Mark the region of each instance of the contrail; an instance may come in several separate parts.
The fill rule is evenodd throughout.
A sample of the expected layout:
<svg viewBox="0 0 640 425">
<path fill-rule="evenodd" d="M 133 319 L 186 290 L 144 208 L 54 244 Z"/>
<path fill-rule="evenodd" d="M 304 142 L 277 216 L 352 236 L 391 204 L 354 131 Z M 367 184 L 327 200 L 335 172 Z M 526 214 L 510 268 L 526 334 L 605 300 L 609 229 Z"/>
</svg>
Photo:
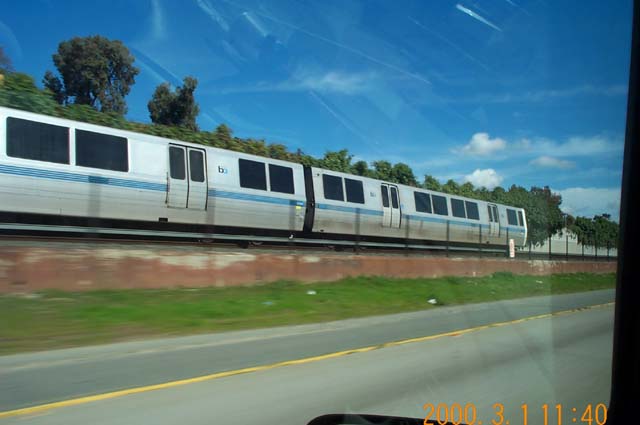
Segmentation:
<svg viewBox="0 0 640 425">
<path fill-rule="evenodd" d="M 489 71 L 488 66 L 468 53 L 458 46 L 443 36 L 433 31 L 427 27 L 411 17 L 408 17 L 414 24 L 438 38 L 456 50 L 469 60 L 475 63 L 487 71 Z"/>
<path fill-rule="evenodd" d="M 502 32 L 502 29 L 497 26 L 481 16 L 467 8 L 459 4 L 456 4 L 456 9 L 485 24 L 498 31 Z"/>
<path fill-rule="evenodd" d="M 322 106 L 337 120 L 347 129 L 357 136 L 363 141 L 371 146 L 374 151 L 380 154 L 381 153 L 377 147 L 371 145 L 370 142 L 372 142 L 376 145 L 379 145 L 373 138 L 367 137 L 355 128 L 350 124 L 338 113 L 330 107 L 327 103 L 323 101 L 321 97 L 317 95 L 314 91 L 308 91 L 309 95 L 317 101 Z"/>
</svg>

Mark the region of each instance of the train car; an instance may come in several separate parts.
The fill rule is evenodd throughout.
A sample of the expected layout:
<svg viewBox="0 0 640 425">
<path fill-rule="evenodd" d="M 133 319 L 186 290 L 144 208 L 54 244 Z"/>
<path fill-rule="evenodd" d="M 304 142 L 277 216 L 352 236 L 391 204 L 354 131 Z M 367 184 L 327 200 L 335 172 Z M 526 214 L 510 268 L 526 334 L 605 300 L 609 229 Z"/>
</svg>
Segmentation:
<svg viewBox="0 0 640 425">
<path fill-rule="evenodd" d="M 445 194 L 398 184 L 316 168 L 311 168 L 316 206 L 312 231 L 335 235 L 353 235 L 419 241 L 448 241 L 453 243 L 473 245 L 481 244 L 506 246 L 512 238 L 516 246 L 525 246 L 527 234 L 525 213 L 523 209 L 485 202 L 480 200 Z"/>
<path fill-rule="evenodd" d="M 69 224 L 116 227 L 123 229 L 183 229 L 169 224 L 208 225 L 200 230 L 231 231 L 235 228 L 283 231 L 286 235 L 303 229 L 306 200 L 303 167 L 297 164 L 141 134 L 4 108 L 0 108 L 0 209 L 3 213 L 2 220 L 28 223 Z"/>
<path fill-rule="evenodd" d="M 22 228 L 42 229 L 38 225 L 110 229 L 119 234 L 140 234 L 140 230 L 209 234 L 241 235 L 247 240 L 260 235 L 283 237 L 287 239 L 368 239 L 380 241 L 402 240 L 423 243 L 483 244 L 505 246 L 511 238 L 519 247 L 525 244 L 527 231 L 524 210 L 328 170 L 210 147 L 5 108 L 0 109 L 0 222 L 30 225 Z"/>
</svg>

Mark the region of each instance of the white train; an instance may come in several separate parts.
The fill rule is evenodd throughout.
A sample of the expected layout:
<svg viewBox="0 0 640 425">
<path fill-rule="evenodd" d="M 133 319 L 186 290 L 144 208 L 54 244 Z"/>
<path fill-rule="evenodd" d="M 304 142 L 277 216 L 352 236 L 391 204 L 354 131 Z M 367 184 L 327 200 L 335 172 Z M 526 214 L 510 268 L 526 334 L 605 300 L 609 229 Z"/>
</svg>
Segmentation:
<svg viewBox="0 0 640 425">
<path fill-rule="evenodd" d="M 517 246 L 524 246 L 527 238 L 525 210 L 327 170 L 277 160 L 0 107 L 0 228 L 27 231 L 83 229 L 121 235 L 197 235 L 201 237 L 229 235 L 247 240 L 278 237 L 294 240 L 353 241 L 383 243 L 409 243 L 427 246 L 446 242 L 452 245 L 505 247 L 512 238 Z"/>
</svg>

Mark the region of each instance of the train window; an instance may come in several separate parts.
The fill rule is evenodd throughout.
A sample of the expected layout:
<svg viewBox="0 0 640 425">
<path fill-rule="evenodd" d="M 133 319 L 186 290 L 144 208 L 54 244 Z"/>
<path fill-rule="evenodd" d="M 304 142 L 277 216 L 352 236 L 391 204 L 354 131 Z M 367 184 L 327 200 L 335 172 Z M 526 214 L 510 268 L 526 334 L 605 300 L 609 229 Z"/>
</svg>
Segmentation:
<svg viewBox="0 0 640 425">
<path fill-rule="evenodd" d="M 525 227 L 523 215 L 522 211 L 517 211 L 518 217 L 519 226 Z"/>
<path fill-rule="evenodd" d="M 292 168 L 271 164 L 269 164 L 270 188 L 271 191 L 285 193 L 294 194 L 294 185 L 293 172 Z"/>
<path fill-rule="evenodd" d="M 348 202 L 364 204 L 365 202 L 364 198 L 363 183 L 362 181 L 346 178 L 345 177 L 345 181 L 346 197 Z"/>
<path fill-rule="evenodd" d="M 509 225 L 513 225 L 517 226 L 518 224 L 517 220 L 516 211 L 512 209 L 507 209 L 507 220 Z"/>
<path fill-rule="evenodd" d="M 6 147 L 6 155 L 12 157 L 65 164 L 69 164 L 69 132 L 67 127 L 53 125 L 10 117 L 8 117 L 6 122 L 7 126 L 6 135 L 7 146 Z"/>
<path fill-rule="evenodd" d="M 80 166 L 109 170 L 126 172 L 129 168 L 128 163 L 128 147 L 127 138 L 82 130 L 76 130 L 76 164 Z"/>
<path fill-rule="evenodd" d="M 325 174 L 323 174 L 323 179 L 324 195 L 325 199 L 329 199 L 333 200 L 344 201 L 344 196 L 342 182 L 342 178 Z"/>
<path fill-rule="evenodd" d="M 384 208 L 388 208 L 390 204 L 389 205 L 389 200 L 388 187 L 383 185 L 381 187 L 382 203 Z"/>
<path fill-rule="evenodd" d="M 469 201 L 465 201 L 466 210 L 467 216 L 467 218 L 475 220 L 479 220 L 479 213 L 478 204 L 474 202 Z"/>
<path fill-rule="evenodd" d="M 171 179 L 184 180 L 186 176 L 185 168 L 185 164 L 184 149 L 178 147 L 170 146 L 169 151 L 169 155 L 170 175 Z"/>
<path fill-rule="evenodd" d="M 414 196 L 416 208 L 416 212 L 432 213 L 431 202 L 429 194 L 418 192 L 414 192 Z"/>
<path fill-rule="evenodd" d="M 396 187 L 390 187 L 391 193 L 391 203 L 393 208 L 399 208 L 398 192 L 397 191 Z"/>
<path fill-rule="evenodd" d="M 489 222 L 493 222 L 495 221 L 493 216 L 491 204 L 486 207 L 488 208 L 488 212 Z"/>
<path fill-rule="evenodd" d="M 464 201 L 457 199 L 455 199 L 451 198 L 452 215 L 455 217 L 464 218 L 466 218 L 465 210 Z"/>
<path fill-rule="evenodd" d="M 444 196 L 435 195 L 431 195 L 433 206 L 434 213 L 440 215 L 448 215 L 448 209 L 446 199 Z"/>
<path fill-rule="evenodd" d="M 198 182 L 205 182 L 204 163 L 204 156 L 201 151 L 193 150 L 189 150 L 189 163 L 190 177 L 191 181 Z"/>
<path fill-rule="evenodd" d="M 266 175 L 265 164 L 261 162 L 243 159 L 239 159 L 239 168 L 240 186 L 244 188 L 249 188 L 263 190 L 267 190 Z"/>
</svg>

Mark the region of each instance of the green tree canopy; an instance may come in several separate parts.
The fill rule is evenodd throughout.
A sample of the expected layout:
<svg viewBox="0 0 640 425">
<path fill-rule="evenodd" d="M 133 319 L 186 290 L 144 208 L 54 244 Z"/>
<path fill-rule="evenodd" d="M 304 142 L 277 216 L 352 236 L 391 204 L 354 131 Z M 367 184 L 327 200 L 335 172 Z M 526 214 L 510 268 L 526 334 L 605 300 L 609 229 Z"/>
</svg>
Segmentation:
<svg viewBox="0 0 640 425">
<path fill-rule="evenodd" d="M 424 177 L 424 181 L 422 185 L 423 188 L 428 190 L 437 191 L 442 191 L 442 188 L 440 182 L 434 177 L 430 175 L 425 175 Z"/>
<path fill-rule="evenodd" d="M 467 197 L 472 197 L 470 198 L 476 197 L 475 194 L 476 189 L 475 188 L 471 182 L 466 182 L 460 186 L 459 189 L 459 195 Z"/>
<path fill-rule="evenodd" d="M 15 72 L 3 75 L 0 86 L 0 105 L 8 107 L 36 112 L 49 115 L 56 115 L 58 106 L 48 93 L 37 88 L 32 77 L 26 74 Z"/>
<path fill-rule="evenodd" d="M 349 154 L 347 148 L 339 151 L 327 151 L 324 156 L 320 161 L 320 166 L 324 168 L 336 171 L 348 173 L 351 171 L 351 161 L 353 156 Z"/>
<path fill-rule="evenodd" d="M 213 146 L 225 149 L 236 151 L 244 152 L 245 145 L 241 141 L 241 140 L 233 136 L 231 128 L 226 125 L 227 124 L 221 123 L 215 130 L 213 134 L 213 139 L 211 143 Z"/>
<path fill-rule="evenodd" d="M 392 177 L 394 182 L 411 186 L 417 186 L 417 181 L 414 174 L 412 169 L 408 165 L 404 163 L 395 163 L 392 168 Z"/>
<path fill-rule="evenodd" d="M 285 145 L 277 143 L 273 143 L 268 145 L 268 156 L 271 158 L 283 160 L 289 160 L 290 155 Z"/>
<path fill-rule="evenodd" d="M 76 37 L 60 43 L 57 51 L 53 56 L 53 61 L 61 77 L 56 76 L 50 71 L 46 72 L 43 80 L 44 86 L 54 93 L 54 97 L 60 104 L 68 104 L 72 103 L 88 105 L 104 112 L 126 113 L 126 103 L 124 99 L 135 82 L 135 76 L 139 73 L 139 69 L 133 66 L 134 58 L 130 53 L 127 47 L 119 40 L 110 40 L 104 37 L 98 35 L 86 37 Z"/>
<path fill-rule="evenodd" d="M 374 177 L 381 180 L 388 181 L 393 181 L 393 168 L 392 164 L 388 161 L 384 160 L 379 160 L 371 163 L 374 169 Z"/>
<path fill-rule="evenodd" d="M 373 173 L 373 172 L 369 167 L 367 162 L 362 160 L 359 160 L 352 165 L 351 169 L 351 173 L 361 176 L 366 177 L 372 177 Z"/>
<path fill-rule="evenodd" d="M 195 100 L 194 93 L 198 83 L 197 79 L 188 76 L 183 79 L 183 86 L 177 87 L 173 93 L 169 84 L 165 83 L 160 84 L 156 89 L 151 99 L 148 103 L 148 108 L 152 122 L 157 124 L 170 125 L 187 128 L 196 131 L 198 130 L 196 119 L 199 113 L 199 107 Z"/>
<path fill-rule="evenodd" d="M 442 184 L 442 191 L 446 193 L 456 195 L 460 195 L 460 185 L 450 178 L 443 186 Z"/>
<path fill-rule="evenodd" d="M 612 221 L 609 214 L 603 214 L 601 215 L 596 215 L 592 218 L 580 217 L 576 217 L 572 225 L 569 226 L 569 229 L 576 234 L 580 243 L 591 246 L 614 248 L 618 246 L 619 230 L 618 224 Z"/>
</svg>

